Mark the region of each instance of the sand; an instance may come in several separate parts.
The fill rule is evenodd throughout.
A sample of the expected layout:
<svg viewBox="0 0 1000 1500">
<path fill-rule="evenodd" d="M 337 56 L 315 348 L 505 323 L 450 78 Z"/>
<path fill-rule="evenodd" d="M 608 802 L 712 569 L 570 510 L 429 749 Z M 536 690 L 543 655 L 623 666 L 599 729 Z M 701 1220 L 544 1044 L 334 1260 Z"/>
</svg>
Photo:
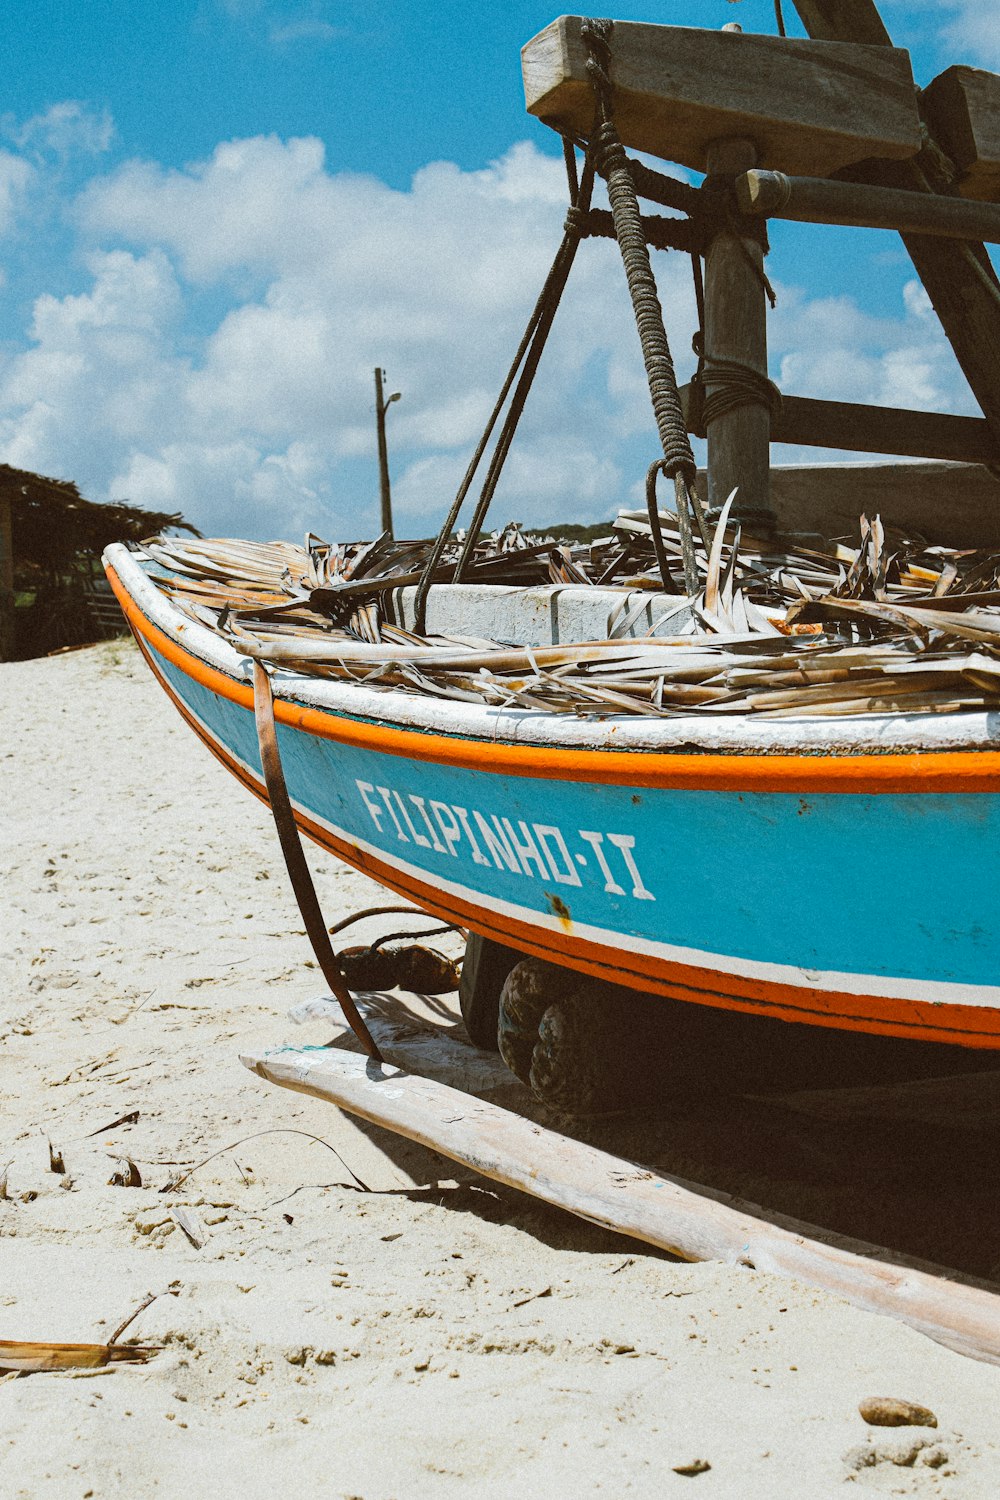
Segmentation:
<svg viewBox="0 0 1000 1500">
<path fill-rule="evenodd" d="M 954 1355 L 894 1321 L 861 1313 L 825 1294 L 741 1267 L 681 1264 L 475 1177 L 429 1152 L 249 1075 L 237 1051 L 331 1039 L 329 1021 L 293 1028 L 287 1008 L 323 992 L 286 885 L 269 816 L 192 738 L 128 644 L 112 643 L 46 660 L 1 666 L 0 819 L 6 858 L 0 1008 L 0 1168 L 9 1160 L 9 1199 L 0 1202 L 0 1338 L 102 1340 L 150 1292 L 163 1292 L 125 1336 L 163 1346 L 151 1363 L 85 1374 L 37 1374 L 0 1383 L 0 1482 L 6 1497 L 269 1496 L 280 1493 L 386 1500 L 417 1496 L 697 1496 L 800 1500 L 859 1492 L 972 1500 L 1000 1493 L 1000 1370 Z M 328 920 L 386 898 L 367 880 L 320 854 L 310 855 Z M 938 1429 L 867 1429 L 856 1405 L 871 1394 L 906 1397 L 936 1411 Z M 159 1191 L 184 1168 L 249 1135 L 170 1192 Z M 142 1188 L 109 1185 L 124 1154 L 139 1166 Z M 197 1250 L 170 1216 L 180 1206 L 207 1236 Z M 65 1174 L 49 1170 L 49 1140 L 65 1157 Z M 891 1196 L 892 1184 L 879 1178 L 861 1198 Z M 922 1217 L 931 1221 L 942 1198 L 928 1193 Z M 699 1460 L 711 1466 L 696 1475 L 674 1472 Z"/>
</svg>

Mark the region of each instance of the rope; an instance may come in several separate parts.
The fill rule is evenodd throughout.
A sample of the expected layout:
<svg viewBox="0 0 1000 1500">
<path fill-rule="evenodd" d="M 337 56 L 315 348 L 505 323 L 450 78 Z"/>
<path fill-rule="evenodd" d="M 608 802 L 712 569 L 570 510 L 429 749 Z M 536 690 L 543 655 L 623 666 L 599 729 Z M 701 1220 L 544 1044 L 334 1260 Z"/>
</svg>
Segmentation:
<svg viewBox="0 0 1000 1500">
<path fill-rule="evenodd" d="M 656 497 L 656 482 L 658 474 L 664 471 L 664 459 L 653 461 L 647 471 L 645 486 L 647 509 L 654 552 L 664 591 L 670 593 L 676 592 L 676 587 L 670 573 L 660 525 L 659 512 Z M 695 568 L 695 563 L 690 526 L 680 525 L 683 564 L 686 578 L 689 566 Z M 687 554 L 690 550 L 690 560 Z"/>
<path fill-rule="evenodd" d="M 767 407 L 773 419 L 781 414 L 782 396 L 779 388 L 767 377 L 755 369 L 738 361 L 718 359 L 703 359 L 691 384 L 690 425 L 696 436 L 705 437 L 710 424 L 718 418 L 744 406 L 762 405 Z"/>
<path fill-rule="evenodd" d="M 703 231 L 700 225 L 690 219 L 677 219 L 654 215 L 641 217 L 641 224 L 646 243 L 654 248 L 664 250 L 677 250 L 689 253 L 699 253 L 703 243 Z M 578 214 L 581 234 L 583 238 L 594 237 L 616 238 L 613 215 L 605 210 L 593 209 L 586 215 L 571 209 L 571 213 Z"/>
<path fill-rule="evenodd" d="M 494 494 L 564 289 L 581 240 L 581 223 L 588 213 L 594 178 L 593 154 L 587 153 L 577 202 L 570 204 L 564 225 L 564 237 L 539 300 L 537 322 L 517 385 L 494 451 L 481 493 L 471 520 L 453 578 L 457 583 L 466 576 L 488 510 Z"/>
<path fill-rule="evenodd" d="M 612 21 L 585 19 L 580 32 L 589 54 L 587 69 L 595 93 L 595 132 L 597 169 L 606 180 L 611 210 L 637 325 L 653 408 L 663 453 L 657 468 L 674 479 L 679 525 L 690 532 L 690 491 L 696 476 L 696 464 L 688 437 L 672 359 L 638 205 L 636 187 L 626 154 L 613 122 L 610 74 Z M 689 596 L 697 593 L 699 584 L 693 546 L 682 548 L 685 582 Z M 651 481 L 655 491 L 655 471 Z"/>
<path fill-rule="evenodd" d="M 583 186 L 578 190 L 567 214 L 564 236 L 548 273 L 485 429 L 464 475 L 452 504 L 425 562 L 415 597 L 415 631 L 426 634 L 426 610 L 428 594 L 449 537 L 454 528 L 499 417 L 529 350 L 538 346 L 527 382 L 523 373 L 518 387 L 522 407 L 579 243 L 579 232 L 572 219 L 585 191 L 587 205 L 594 174 L 585 162 Z M 485 511 L 481 501 L 477 511 L 477 537 Z M 504 458 L 514 433 L 512 428 L 503 450 Z M 575 164 L 570 178 L 571 190 L 575 175 Z M 500 474 L 497 467 L 493 488 Z M 503 442 L 503 431 L 497 445 Z"/>
<path fill-rule="evenodd" d="M 698 582 L 693 544 L 683 547 L 684 532 L 690 536 L 692 515 L 707 553 L 711 547 L 706 518 L 694 487 L 696 467 L 688 437 L 647 245 L 691 254 L 699 300 L 699 324 L 704 324 L 699 259 L 717 234 L 725 230 L 761 236 L 766 250 L 766 221 L 739 215 L 730 184 L 708 182 L 700 189 L 628 159 L 613 123 L 610 73 L 610 44 L 613 22 L 586 20 L 581 31 L 589 52 L 588 71 L 595 93 L 595 121 L 581 179 L 577 176 L 576 137 L 564 136 L 563 146 L 570 196 L 562 240 L 488 422 L 423 569 L 415 596 L 415 629 L 425 633 L 427 597 L 443 555 L 506 402 L 510 401 L 452 579 L 465 579 L 581 239 L 596 236 L 618 239 L 638 328 L 653 408 L 664 456 L 653 475 L 662 472 L 673 476 L 688 592 L 696 593 Z M 639 214 L 637 194 L 688 215 L 686 221 Z M 607 182 L 611 213 L 589 207 L 596 167 Z M 754 266 L 773 304 L 773 292 L 760 266 Z"/>
</svg>

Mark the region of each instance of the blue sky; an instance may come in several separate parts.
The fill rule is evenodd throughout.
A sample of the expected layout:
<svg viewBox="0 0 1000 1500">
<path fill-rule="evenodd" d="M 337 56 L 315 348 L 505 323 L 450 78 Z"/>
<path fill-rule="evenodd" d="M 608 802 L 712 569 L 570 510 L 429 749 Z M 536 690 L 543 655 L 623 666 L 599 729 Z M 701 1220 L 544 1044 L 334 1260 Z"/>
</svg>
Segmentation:
<svg viewBox="0 0 1000 1500">
<path fill-rule="evenodd" d="M 558 12 L 542 4 L 362 3 L 355 0 L 167 0 L 157 6 L 108 0 L 7 0 L 2 12 L 5 69 L 0 165 L 0 459 L 76 480 L 88 495 L 180 509 L 207 532 L 365 535 L 377 519 L 371 368 L 381 362 L 404 397 L 389 413 L 398 530 L 425 533 L 449 499 L 559 236 L 564 190 L 554 136 L 524 113 L 518 48 Z M 973 409 L 897 239 L 872 233 L 775 226 L 769 269 L 781 296 L 771 324 L 772 372 L 790 391 L 940 409 Z M 631 500 L 656 443 L 613 245 L 586 244 L 495 509 L 495 520 L 600 519 Z M 883 15 L 898 45 L 910 47 L 919 83 L 955 60 L 1000 67 L 995 0 L 883 0 Z M 663 0 L 654 5 L 616 4 L 618 18 L 774 32 L 773 0 Z M 656 263 L 677 363 L 686 375 L 694 312 L 683 258 L 665 256 Z M 801 34 L 790 0 L 785 2 L 789 34 Z M 805 455 L 776 447 L 776 462 Z"/>
</svg>

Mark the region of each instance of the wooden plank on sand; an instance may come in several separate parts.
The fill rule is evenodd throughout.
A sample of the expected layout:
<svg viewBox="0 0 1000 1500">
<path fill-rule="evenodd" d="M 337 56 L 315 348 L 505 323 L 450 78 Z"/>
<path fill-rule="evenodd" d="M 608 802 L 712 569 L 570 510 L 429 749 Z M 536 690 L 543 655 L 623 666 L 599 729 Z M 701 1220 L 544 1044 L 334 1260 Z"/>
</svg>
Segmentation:
<svg viewBox="0 0 1000 1500">
<path fill-rule="evenodd" d="M 625 145 L 704 172 L 708 145 L 721 137 L 744 137 L 755 141 L 760 166 L 822 177 L 865 158 L 911 158 L 920 150 L 920 125 L 908 53 L 900 49 L 862 47 L 746 33 L 616 22 L 612 42 L 615 123 Z M 563 15 L 521 49 L 527 110 L 555 127 L 589 138 L 594 118 L 594 95 L 587 71 L 588 52 L 581 35 L 582 17 Z"/>
<path fill-rule="evenodd" d="M 368 1121 L 394 1131 L 498 1181 L 524 1191 L 587 1220 L 693 1261 L 719 1260 L 798 1279 L 836 1295 L 865 1310 L 897 1318 L 952 1349 L 990 1363 L 1000 1363 L 1000 1298 L 985 1288 L 951 1280 L 935 1266 L 891 1263 L 886 1250 L 838 1237 L 820 1241 L 817 1230 L 786 1219 L 767 1221 L 759 1208 L 653 1172 L 545 1128 L 517 1114 L 444 1085 L 361 1058 L 331 1051 L 288 1049 L 240 1057 L 245 1066 L 271 1082 L 327 1100 Z"/>
</svg>

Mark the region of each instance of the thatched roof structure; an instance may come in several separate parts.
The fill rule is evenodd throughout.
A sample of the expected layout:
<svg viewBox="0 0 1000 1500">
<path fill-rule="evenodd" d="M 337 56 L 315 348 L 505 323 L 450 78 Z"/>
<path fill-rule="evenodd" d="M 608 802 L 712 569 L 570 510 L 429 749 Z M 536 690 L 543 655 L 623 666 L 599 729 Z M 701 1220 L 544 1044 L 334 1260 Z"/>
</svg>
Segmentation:
<svg viewBox="0 0 1000 1500">
<path fill-rule="evenodd" d="M 9 502 L 14 570 L 19 575 L 27 568 L 54 577 L 72 570 L 83 555 L 98 558 L 106 546 L 113 541 L 137 541 L 170 527 L 198 534 L 180 515 L 148 511 L 124 502 L 100 504 L 84 499 L 74 483 L 45 477 L 0 463 L 0 507 Z"/>
<path fill-rule="evenodd" d="M 86 598 L 101 587 L 100 557 L 105 547 L 113 541 L 137 541 L 171 528 L 200 534 L 177 513 L 160 513 L 122 502 L 99 504 L 83 498 L 75 484 L 0 464 L 0 661 L 12 656 L 36 655 L 62 646 L 95 639 L 92 608 Z"/>
</svg>

